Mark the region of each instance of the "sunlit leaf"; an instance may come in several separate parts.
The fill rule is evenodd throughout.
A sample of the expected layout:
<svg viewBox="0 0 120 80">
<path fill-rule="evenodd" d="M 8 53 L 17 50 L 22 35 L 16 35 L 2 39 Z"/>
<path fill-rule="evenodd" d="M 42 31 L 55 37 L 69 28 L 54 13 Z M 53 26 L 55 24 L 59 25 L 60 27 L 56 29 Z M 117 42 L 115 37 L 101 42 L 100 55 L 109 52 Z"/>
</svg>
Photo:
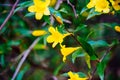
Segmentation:
<svg viewBox="0 0 120 80">
<path fill-rule="evenodd" d="M 90 57 L 86 52 L 85 56 L 85 60 L 89 69 L 91 68 Z"/>
</svg>

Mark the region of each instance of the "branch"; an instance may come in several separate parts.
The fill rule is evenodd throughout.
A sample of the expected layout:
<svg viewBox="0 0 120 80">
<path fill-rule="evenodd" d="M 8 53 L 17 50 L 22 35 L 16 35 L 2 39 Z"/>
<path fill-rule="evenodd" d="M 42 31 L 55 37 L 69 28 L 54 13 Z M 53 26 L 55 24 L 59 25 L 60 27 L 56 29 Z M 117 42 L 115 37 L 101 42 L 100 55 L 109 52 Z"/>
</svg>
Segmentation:
<svg viewBox="0 0 120 80">
<path fill-rule="evenodd" d="M 0 4 L 0 6 L 5 6 L 12 7 L 14 5 L 12 4 Z M 17 6 L 17 5 L 16 4 L 16 6 Z"/>
<path fill-rule="evenodd" d="M 113 46 L 112 46 L 108 48 L 105 53 L 101 58 L 99 61 L 99 63 L 103 61 L 103 60 L 107 55 L 109 53 Z M 90 79 L 88 80 L 92 80 L 93 76 L 94 76 L 97 69 L 97 67 L 95 67 L 93 71 Z"/>
<path fill-rule="evenodd" d="M 77 15 L 74 5 L 73 6 L 69 0 L 67 0 L 67 3 L 72 7 L 75 17 L 76 19 L 77 17 Z"/>
<path fill-rule="evenodd" d="M 11 80 L 15 80 L 16 77 L 22 65 L 26 59 L 33 47 L 37 44 L 40 39 L 39 36 L 38 38 L 34 40 L 34 41 L 29 48 L 22 53 L 20 53 L 24 55 L 23 56 L 18 65 L 16 71 L 15 71 L 13 76 Z"/>
<path fill-rule="evenodd" d="M 16 1 L 12 8 L 10 12 L 6 18 L 5 20 L 0 27 L 0 30 L 3 28 L 11 16 L 12 16 L 16 6 L 17 6 L 17 5 L 19 1 L 20 0 L 16 0 Z"/>
</svg>

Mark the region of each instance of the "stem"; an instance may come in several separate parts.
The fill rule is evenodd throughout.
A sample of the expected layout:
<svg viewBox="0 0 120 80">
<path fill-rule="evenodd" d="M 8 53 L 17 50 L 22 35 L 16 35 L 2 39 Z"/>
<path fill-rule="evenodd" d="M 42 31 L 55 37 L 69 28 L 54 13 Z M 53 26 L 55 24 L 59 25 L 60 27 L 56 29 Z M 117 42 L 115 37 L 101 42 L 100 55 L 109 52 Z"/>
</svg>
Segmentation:
<svg viewBox="0 0 120 80">
<path fill-rule="evenodd" d="M 38 38 L 34 40 L 34 41 L 29 48 L 22 53 L 23 55 L 22 59 L 20 61 L 14 74 L 11 80 L 15 80 L 16 77 L 22 65 L 26 59 L 33 47 L 37 44 L 40 39 L 41 38 Z"/>
<path fill-rule="evenodd" d="M 99 63 L 103 61 L 103 60 L 107 55 L 109 53 L 113 46 L 112 46 L 108 48 L 105 53 L 101 58 L 99 61 Z M 91 75 L 91 78 L 88 80 L 92 80 L 93 76 L 94 76 L 97 69 L 97 67 L 95 67 Z"/>
<path fill-rule="evenodd" d="M 0 27 L 0 31 L 2 29 L 10 18 L 12 16 L 16 6 L 17 6 L 17 5 L 19 1 L 20 0 L 16 0 L 16 1 L 12 8 L 10 12 L 6 18 L 5 20 Z"/>
<path fill-rule="evenodd" d="M 67 3 L 72 7 L 75 17 L 76 19 L 77 17 L 77 15 L 74 5 L 73 6 L 69 0 L 67 0 Z"/>
</svg>

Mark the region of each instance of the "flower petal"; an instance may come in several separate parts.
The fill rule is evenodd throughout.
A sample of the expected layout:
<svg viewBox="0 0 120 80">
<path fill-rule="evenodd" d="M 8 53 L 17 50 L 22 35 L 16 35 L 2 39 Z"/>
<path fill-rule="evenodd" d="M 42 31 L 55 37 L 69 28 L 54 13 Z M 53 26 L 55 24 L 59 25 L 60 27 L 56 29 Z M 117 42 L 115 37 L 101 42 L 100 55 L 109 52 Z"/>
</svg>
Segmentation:
<svg viewBox="0 0 120 80">
<path fill-rule="evenodd" d="M 47 37 L 47 42 L 50 43 L 54 42 L 53 37 L 52 35 L 51 35 Z"/>
<path fill-rule="evenodd" d="M 52 46 L 54 48 L 58 43 L 59 42 L 54 42 Z"/>
<path fill-rule="evenodd" d="M 41 13 L 36 13 L 35 16 L 36 19 L 39 20 L 42 18 L 43 14 Z"/>
<path fill-rule="evenodd" d="M 36 30 L 32 32 L 33 37 L 34 36 L 38 36 L 45 35 L 47 32 L 44 30 Z"/>
<path fill-rule="evenodd" d="M 52 27 L 48 27 L 50 28 L 48 29 L 50 33 L 54 33 L 55 31 L 55 29 L 51 26 Z"/>
<path fill-rule="evenodd" d="M 29 7 L 28 6 L 28 11 L 31 12 L 35 12 L 35 6 L 33 5 Z"/>
<path fill-rule="evenodd" d="M 46 8 L 44 12 L 44 15 L 50 15 L 50 13 L 49 8 Z"/>
</svg>

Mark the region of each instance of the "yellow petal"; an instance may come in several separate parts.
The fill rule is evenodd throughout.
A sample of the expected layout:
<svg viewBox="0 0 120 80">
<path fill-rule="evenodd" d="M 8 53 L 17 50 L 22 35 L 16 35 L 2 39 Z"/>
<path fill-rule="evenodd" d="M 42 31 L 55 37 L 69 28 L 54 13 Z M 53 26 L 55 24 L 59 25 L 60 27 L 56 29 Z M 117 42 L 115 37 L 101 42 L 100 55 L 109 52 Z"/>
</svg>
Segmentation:
<svg viewBox="0 0 120 80">
<path fill-rule="evenodd" d="M 28 11 L 31 12 L 35 12 L 35 6 L 33 5 L 29 7 L 28 6 Z"/>
<path fill-rule="evenodd" d="M 45 35 L 47 32 L 44 30 L 36 30 L 32 32 L 33 37 L 34 36 L 38 36 Z"/>
<path fill-rule="evenodd" d="M 91 0 L 87 5 L 88 8 L 90 8 L 94 7 L 97 1 L 98 0 Z"/>
<path fill-rule="evenodd" d="M 50 12 L 48 8 L 46 8 L 44 12 L 44 15 L 50 15 Z"/>
<path fill-rule="evenodd" d="M 71 33 L 68 33 L 64 34 L 64 38 L 65 37 L 73 34 Z"/>
<path fill-rule="evenodd" d="M 52 35 L 51 35 L 47 37 L 47 42 L 50 43 L 54 42 L 53 37 Z"/>
<path fill-rule="evenodd" d="M 53 27 L 49 27 L 48 31 L 49 29 L 49 33 L 50 31 L 51 33 L 55 32 L 55 29 Z"/>
<path fill-rule="evenodd" d="M 74 52 L 76 50 L 80 48 L 81 47 L 66 47 L 66 49 L 64 45 L 61 49 L 61 53 L 63 56 L 63 62 L 65 62 L 67 56 Z"/>
<path fill-rule="evenodd" d="M 115 31 L 120 32 L 120 26 L 115 26 Z"/>
<path fill-rule="evenodd" d="M 49 5 L 51 1 L 49 0 L 44 1 L 46 2 L 46 6 L 48 6 Z"/>
<path fill-rule="evenodd" d="M 67 80 L 87 80 L 89 78 L 83 78 L 79 77 L 79 75 L 75 73 L 73 73 L 70 71 L 69 70 L 68 74 L 70 78 L 70 79 Z"/>
<path fill-rule="evenodd" d="M 41 13 L 36 13 L 35 16 L 36 19 L 39 20 L 42 18 L 43 14 Z"/>
<path fill-rule="evenodd" d="M 58 42 L 54 42 L 52 45 L 53 49 L 58 43 Z"/>
<path fill-rule="evenodd" d="M 51 0 L 50 3 L 49 7 L 50 6 L 54 6 L 56 4 L 57 0 Z"/>
</svg>

